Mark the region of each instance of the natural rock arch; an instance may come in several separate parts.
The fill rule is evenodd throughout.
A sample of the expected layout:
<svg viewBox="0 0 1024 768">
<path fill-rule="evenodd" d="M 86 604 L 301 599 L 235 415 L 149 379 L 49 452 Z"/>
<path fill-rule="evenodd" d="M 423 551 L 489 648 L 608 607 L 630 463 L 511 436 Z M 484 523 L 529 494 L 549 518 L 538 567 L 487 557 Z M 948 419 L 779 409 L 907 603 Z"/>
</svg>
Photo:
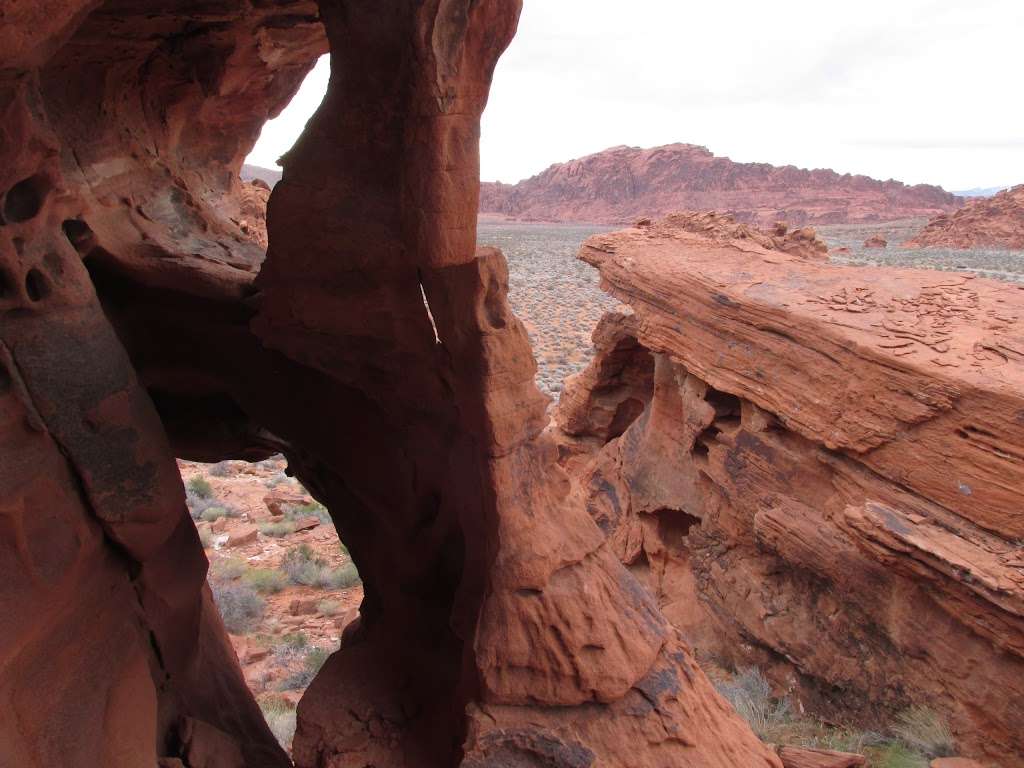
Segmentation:
<svg viewBox="0 0 1024 768">
<path fill-rule="evenodd" d="M 0 637 L 0 747 L 13 765 L 136 765 L 275 766 L 288 764 L 248 692 L 204 583 L 206 560 L 186 508 L 173 456 L 212 460 L 283 452 L 306 487 L 327 505 L 365 580 L 361 617 L 301 701 L 294 751 L 297 766 L 614 765 L 772 766 L 779 764 L 715 693 L 655 604 L 604 543 L 576 488 L 555 463 L 526 334 L 506 305 L 507 276 L 500 252 L 475 248 L 479 122 L 494 65 L 515 31 L 517 0 L 322 0 L 176 2 L 155 12 L 123 0 L 16 5 L 2 31 L 0 188 L 5 194 L 0 232 L 0 403 L 0 590 L 8 621 Z M 238 169 L 262 122 L 286 102 L 329 39 L 333 52 L 331 85 L 324 103 L 285 162 L 285 175 L 269 200 L 267 254 L 247 240 L 233 216 Z"/>
</svg>

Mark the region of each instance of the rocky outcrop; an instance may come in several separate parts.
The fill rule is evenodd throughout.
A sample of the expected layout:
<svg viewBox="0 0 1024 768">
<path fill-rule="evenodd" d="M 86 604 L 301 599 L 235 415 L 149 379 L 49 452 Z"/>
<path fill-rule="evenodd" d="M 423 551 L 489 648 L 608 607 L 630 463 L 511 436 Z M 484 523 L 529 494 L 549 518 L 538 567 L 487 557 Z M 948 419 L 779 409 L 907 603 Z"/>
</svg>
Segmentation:
<svg viewBox="0 0 1024 768">
<path fill-rule="evenodd" d="M 896 181 L 880 181 L 863 176 L 841 175 L 827 169 L 809 170 L 752 163 L 736 163 L 724 157 L 716 157 L 704 147 L 685 144 L 675 144 L 649 149 L 618 147 L 551 167 L 540 174 L 513 185 L 490 183 L 481 184 L 480 209 L 524 220 L 628 224 L 641 217 L 661 217 L 680 210 L 717 210 L 729 213 L 742 222 L 768 226 L 781 219 L 796 225 L 871 222 L 950 213 L 963 205 L 963 200 L 933 185 L 908 186 Z"/>
<path fill-rule="evenodd" d="M 515 0 L 274 1 L 169 2 L 156 9 L 118 0 L 58 1 L 12 8 L 0 32 L 0 131 L 0 313 L 0 570 L 5 622 L 0 630 L 0 756 L 11 765 L 222 768 L 288 766 L 247 689 L 204 582 L 207 563 L 186 506 L 174 456 L 192 460 L 257 459 L 282 451 L 305 487 L 328 508 L 363 578 L 364 604 L 300 703 L 293 759 L 300 768 L 455 766 L 770 767 L 781 765 L 713 689 L 652 597 L 621 563 L 557 462 L 525 330 L 506 305 L 507 271 L 499 251 L 475 249 L 479 122 L 495 63 L 514 32 L 520 8 Z M 236 176 L 261 123 L 281 107 L 328 43 L 333 52 L 330 92 L 292 152 L 268 203 L 268 251 L 252 240 Z"/>
<path fill-rule="evenodd" d="M 972 199 L 960 210 L 953 213 L 940 215 L 930 221 L 922 231 L 903 245 L 907 247 L 922 248 L 936 247 L 958 249 L 988 248 L 1024 251 L 1024 185 L 1019 185 L 990 197 Z"/>
<path fill-rule="evenodd" d="M 1024 692 L 1024 519 L 1020 514 L 1024 476 L 1024 294 L 1018 286 L 942 272 L 833 266 L 799 258 L 745 239 L 708 238 L 669 222 L 588 239 L 579 256 L 600 270 L 603 286 L 635 313 L 607 316 L 595 336 L 597 356 L 589 369 L 567 383 L 553 426 L 563 461 L 585 492 L 590 513 L 624 564 L 654 591 L 665 614 L 702 653 L 726 663 L 761 665 L 810 710 L 871 725 L 910 705 L 930 706 L 949 714 L 959 745 L 996 766 L 1022 766 L 1024 715 L 1016 703 Z"/>
</svg>

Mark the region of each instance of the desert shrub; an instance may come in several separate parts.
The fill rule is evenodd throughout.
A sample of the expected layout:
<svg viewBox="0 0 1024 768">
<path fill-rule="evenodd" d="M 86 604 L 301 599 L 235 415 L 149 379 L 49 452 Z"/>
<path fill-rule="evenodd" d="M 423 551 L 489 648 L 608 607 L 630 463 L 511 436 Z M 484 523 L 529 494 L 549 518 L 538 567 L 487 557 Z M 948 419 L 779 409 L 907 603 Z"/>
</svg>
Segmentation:
<svg viewBox="0 0 1024 768">
<path fill-rule="evenodd" d="M 874 768 L 928 768 L 929 760 L 921 755 L 902 744 L 888 743 L 878 748 L 867 751 L 870 759 L 870 765 Z"/>
<path fill-rule="evenodd" d="M 263 523 L 258 526 L 259 531 L 265 535 L 278 538 L 294 533 L 295 525 L 291 522 L 286 520 L 284 521 Z"/>
<path fill-rule="evenodd" d="M 287 475 L 282 472 L 278 472 L 266 479 L 264 485 L 269 488 L 273 488 L 280 484 L 280 483 L 288 481 Z"/>
<path fill-rule="evenodd" d="M 314 584 L 319 569 L 318 560 L 314 555 L 312 550 L 306 543 L 287 551 L 282 559 L 281 567 L 293 583 L 308 586 Z"/>
<path fill-rule="evenodd" d="M 777 699 L 772 696 L 771 686 L 760 670 L 754 667 L 741 668 L 732 679 L 716 682 L 716 688 L 729 702 L 741 717 L 746 720 L 756 735 L 763 740 L 771 740 L 772 734 L 785 725 L 790 719 L 790 705 L 786 698 Z"/>
<path fill-rule="evenodd" d="M 214 580 L 222 581 L 225 580 L 236 580 L 242 577 L 250 568 L 244 559 L 232 557 L 218 557 L 211 565 L 211 575 Z"/>
<path fill-rule="evenodd" d="M 290 751 L 296 727 L 296 711 L 286 700 L 279 696 L 269 696 L 259 703 L 265 720 L 277 740 L 284 749 Z"/>
<path fill-rule="evenodd" d="M 288 580 L 287 576 L 278 570 L 273 569 L 255 568 L 247 571 L 242 577 L 243 582 L 247 584 L 261 594 L 275 594 L 285 588 L 288 584 Z"/>
<path fill-rule="evenodd" d="M 322 572 L 318 585 L 326 589 L 343 589 L 350 588 L 362 582 L 355 564 L 351 562 L 348 562 L 335 569 L 331 569 L 325 573 Z"/>
<path fill-rule="evenodd" d="M 187 485 L 187 490 L 197 497 L 204 499 L 211 499 L 214 495 L 214 491 L 210 483 L 203 477 L 197 475 L 190 480 Z"/>
<path fill-rule="evenodd" d="M 279 685 L 279 690 L 293 690 L 306 688 L 326 661 L 330 654 L 327 650 L 314 646 L 307 650 L 304 656 L 301 667 L 284 678 Z"/>
<path fill-rule="evenodd" d="M 903 712 L 898 716 L 896 725 L 892 729 L 895 736 L 908 747 L 930 758 L 950 756 L 955 755 L 955 744 L 950 730 L 944 718 L 934 711 L 923 707 L 914 707 Z"/>
<path fill-rule="evenodd" d="M 231 581 L 217 581 L 211 585 L 215 602 L 220 612 L 226 629 L 233 634 L 245 634 L 262 618 L 265 608 L 265 603 L 253 588 L 247 585 Z"/>
<path fill-rule="evenodd" d="M 288 551 L 282 560 L 281 568 L 295 584 L 326 589 L 341 589 L 350 587 L 360 582 L 358 571 L 353 563 L 346 563 L 337 568 L 332 568 L 327 561 L 317 557 L 308 545 L 303 544 Z"/>
<path fill-rule="evenodd" d="M 295 518 L 314 516 L 318 518 L 323 524 L 333 525 L 333 521 L 326 507 L 315 501 L 310 503 L 301 505 L 295 505 L 289 508 L 288 512 L 290 517 Z"/>
<path fill-rule="evenodd" d="M 222 506 L 208 506 L 200 515 L 200 519 L 206 522 L 213 522 L 220 518 L 230 516 L 228 510 Z"/>
<path fill-rule="evenodd" d="M 308 638 L 304 632 L 299 631 L 299 632 L 285 634 L 282 638 L 283 645 L 292 648 L 304 649 L 309 646 Z"/>
<path fill-rule="evenodd" d="M 318 603 L 317 610 L 320 615 L 331 616 L 341 613 L 343 606 L 342 601 L 326 599 L 328 600 L 323 600 Z"/>
<path fill-rule="evenodd" d="M 214 465 L 209 469 L 210 474 L 216 477 L 226 477 L 232 475 L 232 467 L 231 462 L 225 460 Z"/>
</svg>

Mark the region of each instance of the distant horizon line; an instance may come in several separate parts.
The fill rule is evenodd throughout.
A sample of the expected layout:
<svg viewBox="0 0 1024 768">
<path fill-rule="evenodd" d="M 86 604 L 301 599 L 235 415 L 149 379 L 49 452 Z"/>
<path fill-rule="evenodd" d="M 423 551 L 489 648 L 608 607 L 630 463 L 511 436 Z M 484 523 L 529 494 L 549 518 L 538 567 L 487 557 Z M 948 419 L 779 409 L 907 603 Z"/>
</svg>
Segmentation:
<svg viewBox="0 0 1024 768">
<path fill-rule="evenodd" d="M 495 184 L 512 187 L 539 176 L 554 167 L 586 159 L 617 150 L 625 149 L 643 151 L 650 151 L 675 147 L 685 147 L 703 151 L 715 158 L 728 160 L 736 164 L 753 165 L 766 165 L 778 168 L 790 167 L 809 172 L 820 171 L 829 171 L 841 176 L 862 177 L 884 182 L 899 182 L 909 187 L 920 186 L 932 186 L 959 197 L 991 196 L 1024 182 L 1024 179 L 1014 184 L 987 186 L 977 186 L 951 190 L 940 184 L 922 182 L 914 185 L 893 177 L 882 179 L 863 173 L 841 172 L 829 167 L 805 168 L 792 163 L 778 165 L 764 161 L 734 161 L 727 155 L 718 155 L 705 145 L 678 141 L 649 147 L 627 144 L 616 144 L 603 149 L 552 163 L 535 173 L 510 183 L 495 179 L 480 179 L 480 183 Z M 248 158 L 242 165 L 260 169 L 279 176 L 283 173 L 283 167 L 277 164 L 272 167 L 247 162 Z"/>
</svg>

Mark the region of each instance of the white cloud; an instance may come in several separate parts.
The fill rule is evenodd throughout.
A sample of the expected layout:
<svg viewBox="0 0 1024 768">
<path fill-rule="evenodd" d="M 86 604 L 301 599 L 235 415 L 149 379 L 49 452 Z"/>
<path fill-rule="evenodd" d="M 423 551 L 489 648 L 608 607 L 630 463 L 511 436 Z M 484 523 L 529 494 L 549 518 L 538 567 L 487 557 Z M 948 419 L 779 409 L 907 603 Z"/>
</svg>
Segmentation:
<svg viewBox="0 0 1024 768">
<path fill-rule="evenodd" d="M 620 144 L 650 146 L 680 141 L 706 145 L 717 154 L 738 160 L 817 167 L 907 181 L 936 183 L 951 189 L 1024 183 L 1024 101 L 1020 97 L 1020 36 L 1024 29 L 1024 3 L 1017 0 L 860 0 L 856 4 L 807 0 L 686 2 L 663 0 L 526 0 L 519 33 L 499 64 L 482 128 L 482 178 L 514 182 L 554 163 Z M 295 139 L 326 87 L 326 71 L 308 95 L 302 94 L 265 133 L 253 156 L 261 164 L 272 163 Z"/>
</svg>

